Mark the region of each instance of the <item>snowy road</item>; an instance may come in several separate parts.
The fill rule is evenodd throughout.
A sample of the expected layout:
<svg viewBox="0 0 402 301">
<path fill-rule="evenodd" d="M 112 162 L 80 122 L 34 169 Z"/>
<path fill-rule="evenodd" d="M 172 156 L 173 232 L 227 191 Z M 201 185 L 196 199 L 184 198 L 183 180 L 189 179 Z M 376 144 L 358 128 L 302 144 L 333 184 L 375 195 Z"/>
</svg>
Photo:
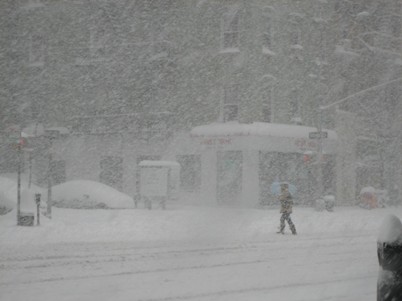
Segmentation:
<svg viewBox="0 0 402 301">
<path fill-rule="evenodd" d="M 28 248 L 21 248 L 11 245 L 2 248 L 0 256 L 0 300 L 55 300 L 59 301 L 72 300 L 130 300 L 137 301 L 178 300 L 299 300 L 352 300 L 375 300 L 378 265 L 376 255 L 375 235 L 359 232 L 326 237 L 323 233 L 297 236 L 269 234 L 266 240 L 258 240 L 243 242 L 221 242 L 217 241 L 193 242 L 125 242 L 63 243 L 40 245 L 33 245 Z"/>
</svg>

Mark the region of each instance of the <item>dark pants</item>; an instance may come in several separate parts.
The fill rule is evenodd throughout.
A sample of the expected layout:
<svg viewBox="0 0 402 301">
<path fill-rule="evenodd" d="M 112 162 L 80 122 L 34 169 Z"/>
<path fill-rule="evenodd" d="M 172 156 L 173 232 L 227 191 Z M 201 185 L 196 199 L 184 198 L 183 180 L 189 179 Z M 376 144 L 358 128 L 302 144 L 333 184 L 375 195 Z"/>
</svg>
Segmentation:
<svg viewBox="0 0 402 301">
<path fill-rule="evenodd" d="M 296 231 L 295 226 L 292 221 L 290 217 L 290 213 L 285 213 L 287 212 L 283 213 L 280 219 L 280 232 L 283 232 L 285 228 L 285 222 L 286 220 L 289 225 L 290 229 L 294 235 L 295 233 L 296 235 Z"/>
</svg>

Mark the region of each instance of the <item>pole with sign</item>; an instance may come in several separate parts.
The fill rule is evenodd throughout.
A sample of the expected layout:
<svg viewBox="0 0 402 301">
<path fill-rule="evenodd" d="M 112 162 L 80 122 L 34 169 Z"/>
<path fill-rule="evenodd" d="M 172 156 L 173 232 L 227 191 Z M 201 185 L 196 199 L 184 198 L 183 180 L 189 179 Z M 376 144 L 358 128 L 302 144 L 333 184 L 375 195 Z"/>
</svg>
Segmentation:
<svg viewBox="0 0 402 301">
<path fill-rule="evenodd" d="M 40 225 L 40 207 L 41 195 L 40 193 L 36 193 L 35 196 L 35 200 L 37 207 L 37 225 Z"/>
<path fill-rule="evenodd" d="M 17 155 L 18 159 L 17 168 L 17 225 L 22 225 L 21 218 L 21 178 L 23 159 L 23 148 L 25 144 L 25 139 L 21 137 L 21 133 L 20 136 L 17 142 L 16 149 L 17 147 Z"/>
<path fill-rule="evenodd" d="M 21 172 L 22 166 L 22 147 L 20 141 L 19 141 L 17 145 L 18 158 L 17 175 L 17 225 L 20 225 L 21 207 Z"/>
</svg>

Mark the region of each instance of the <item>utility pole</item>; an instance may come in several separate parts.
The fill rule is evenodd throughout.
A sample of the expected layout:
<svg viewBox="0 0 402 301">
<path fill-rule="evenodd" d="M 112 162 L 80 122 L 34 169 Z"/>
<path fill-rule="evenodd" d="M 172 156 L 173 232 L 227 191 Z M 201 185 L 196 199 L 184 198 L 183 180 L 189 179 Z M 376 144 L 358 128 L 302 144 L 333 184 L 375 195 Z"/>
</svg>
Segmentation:
<svg viewBox="0 0 402 301">
<path fill-rule="evenodd" d="M 47 182 L 48 186 L 47 193 L 48 198 L 47 201 L 47 209 L 46 214 L 48 218 L 51 218 L 52 212 L 52 191 L 53 163 L 52 148 L 54 140 L 58 138 L 60 135 L 60 131 L 56 129 L 46 129 L 45 132 L 45 137 L 47 138 L 48 142 L 48 161 Z"/>
<path fill-rule="evenodd" d="M 323 145 L 323 141 L 322 120 L 322 111 L 320 107 L 319 110 L 319 117 L 318 130 L 319 134 L 318 143 L 317 157 L 318 177 L 317 185 L 318 187 L 317 191 L 318 193 L 318 197 L 321 198 L 323 193 L 323 176 L 322 167 Z"/>
<path fill-rule="evenodd" d="M 49 152 L 48 170 L 47 173 L 47 185 L 48 183 L 47 192 L 47 207 L 46 216 L 51 219 L 52 211 L 52 155 L 50 151 Z"/>
<path fill-rule="evenodd" d="M 17 225 L 20 225 L 21 207 L 21 185 L 22 159 L 22 147 L 21 142 L 22 140 L 21 135 L 21 131 L 20 133 L 20 137 L 18 140 L 17 146 L 17 150 L 18 154 L 17 153 L 18 158 L 17 174 Z"/>
</svg>

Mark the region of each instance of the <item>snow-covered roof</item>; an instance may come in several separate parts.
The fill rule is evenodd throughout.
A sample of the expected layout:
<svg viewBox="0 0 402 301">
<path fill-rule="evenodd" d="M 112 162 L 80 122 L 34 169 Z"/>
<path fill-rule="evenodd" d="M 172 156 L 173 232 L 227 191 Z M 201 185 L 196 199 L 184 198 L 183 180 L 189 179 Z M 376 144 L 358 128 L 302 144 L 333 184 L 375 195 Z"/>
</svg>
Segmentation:
<svg viewBox="0 0 402 301">
<path fill-rule="evenodd" d="M 272 123 L 256 122 L 248 124 L 244 124 L 236 122 L 228 122 L 226 123 L 215 123 L 199 126 L 192 129 L 191 134 L 193 137 L 204 136 L 268 136 L 279 137 L 302 138 L 308 138 L 310 132 L 318 132 L 317 128 L 297 125 L 279 124 Z M 322 130 L 328 133 L 328 139 L 337 139 L 337 135 L 335 131 L 331 130 Z"/>
<path fill-rule="evenodd" d="M 139 163 L 139 166 L 144 167 L 180 167 L 180 165 L 178 162 L 172 161 L 151 160 L 150 160 L 144 160 Z"/>
</svg>

